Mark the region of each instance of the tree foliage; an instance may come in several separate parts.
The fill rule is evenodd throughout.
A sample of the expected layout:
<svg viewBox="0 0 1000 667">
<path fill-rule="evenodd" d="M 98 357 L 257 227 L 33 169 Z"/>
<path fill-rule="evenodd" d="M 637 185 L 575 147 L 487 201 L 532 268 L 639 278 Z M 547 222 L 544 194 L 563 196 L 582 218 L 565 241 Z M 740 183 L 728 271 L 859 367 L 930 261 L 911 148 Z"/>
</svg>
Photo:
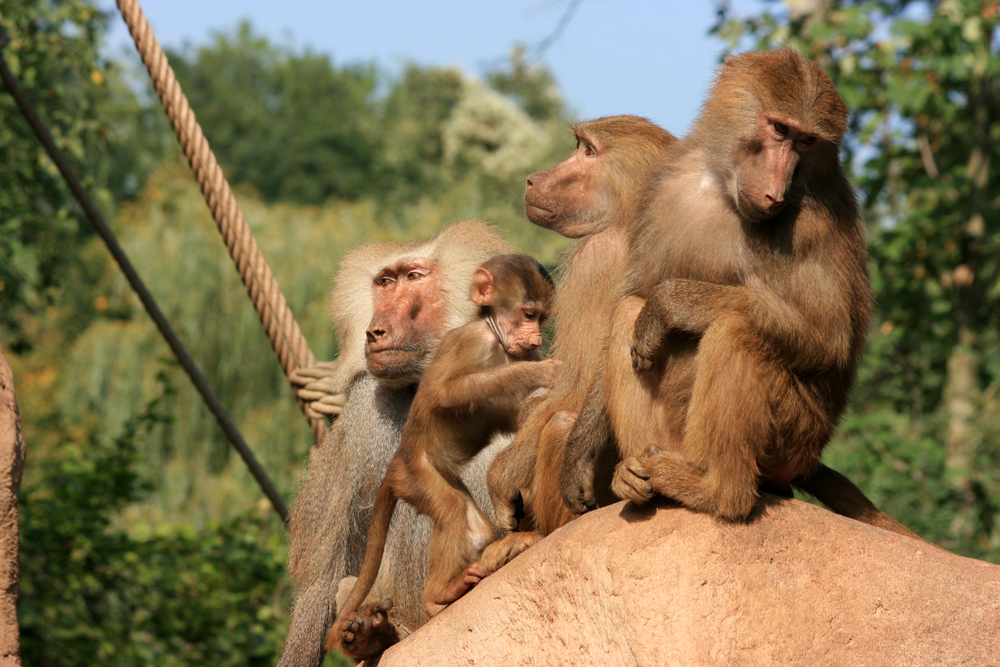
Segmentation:
<svg viewBox="0 0 1000 667">
<path fill-rule="evenodd" d="M 264 37 L 255 36 L 249 23 L 243 21 L 232 36 L 218 32 L 210 45 L 169 52 L 167 56 L 228 178 L 234 183 L 252 183 L 266 199 L 319 204 L 331 197 L 354 199 L 376 192 L 372 173 L 377 154 L 376 128 L 371 122 L 376 74 L 373 64 L 335 68 L 328 57 L 307 51 L 300 54 L 271 45 Z"/>
<path fill-rule="evenodd" d="M 231 182 L 252 184 L 266 200 L 319 204 L 330 198 L 354 201 L 370 197 L 386 209 L 424 198 L 433 200 L 470 177 L 484 193 L 509 192 L 513 173 L 522 180 L 525 167 L 552 153 L 552 132 L 563 111 L 564 104 L 547 70 L 526 65 L 520 50 L 515 49 L 508 67 L 492 72 L 484 82 L 474 80 L 455 69 L 407 65 L 398 79 L 378 72 L 372 63 L 336 67 L 328 56 L 274 46 L 243 22 L 232 36 L 217 32 L 209 45 L 169 53 L 170 59 L 195 113 Z"/>
<path fill-rule="evenodd" d="M 101 57 L 98 49 L 108 20 L 89 0 L 28 0 L 0 3 L 0 21 L 11 40 L 3 55 L 56 140 L 105 212 L 112 213 L 117 202 L 135 193 L 142 178 L 169 149 L 159 116 L 150 115 L 148 103 L 128 88 L 120 66 Z M 91 233 L 62 178 L 21 115 L 11 95 L 0 93 L 0 221 L 0 334 L 15 352 L 33 344 L 32 322 L 53 302 L 76 260 L 79 242 Z"/>
<path fill-rule="evenodd" d="M 59 462 L 48 465 L 45 484 L 23 490 L 21 498 L 22 544 L 20 618 L 23 660 L 30 665 L 273 665 L 284 640 L 284 610 L 289 601 L 284 579 L 284 555 L 279 538 L 281 533 L 276 520 L 253 516 L 252 511 L 199 532 L 171 529 L 138 539 L 114 526 L 116 515 L 151 489 L 137 471 L 138 441 L 169 419 L 164 400 L 157 398 L 127 424 L 121 436 L 108 445 L 95 438 L 81 444 L 64 444 Z"/>
<path fill-rule="evenodd" d="M 43 309 L 60 273 L 58 268 L 66 259 L 81 232 L 65 186 L 54 165 L 48 160 L 10 95 L 0 95 L 0 146 L 3 154 L 0 169 L 0 265 L 0 331 L 15 352 L 28 343 L 20 334 L 23 315 Z M 97 57 L 97 39 L 106 19 L 84 0 L 66 2 L 56 6 L 42 0 L 28 0 L 23 3 L 0 5 L 0 20 L 11 41 L 4 51 L 4 58 L 42 114 L 51 124 L 55 140 L 77 165 L 87 165 L 86 156 L 100 140 L 90 93 L 102 76 Z"/>
</svg>

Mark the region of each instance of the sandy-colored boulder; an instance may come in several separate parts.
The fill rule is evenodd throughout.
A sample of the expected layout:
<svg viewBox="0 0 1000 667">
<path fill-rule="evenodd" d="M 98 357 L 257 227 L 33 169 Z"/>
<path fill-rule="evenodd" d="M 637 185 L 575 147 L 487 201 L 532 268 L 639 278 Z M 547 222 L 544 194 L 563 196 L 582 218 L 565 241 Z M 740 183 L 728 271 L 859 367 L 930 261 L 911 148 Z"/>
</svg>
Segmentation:
<svg viewBox="0 0 1000 667">
<path fill-rule="evenodd" d="M 17 500 L 25 453 L 11 370 L 7 363 L 2 345 L 0 345 L 0 667 L 11 662 L 19 662 L 20 638 L 17 614 L 17 605 L 19 590 L 19 542 Z"/>
<path fill-rule="evenodd" d="M 663 501 L 641 509 L 622 503 L 593 512 L 561 529 L 518 558 L 382 656 L 380 667 L 435 665 L 599 665 L 603 666 L 728 665 L 971 665 L 1000 665 L 1000 566 L 957 556 L 922 542 L 845 519 L 807 503 L 768 497 L 762 510 L 748 524 L 728 524 Z"/>
</svg>

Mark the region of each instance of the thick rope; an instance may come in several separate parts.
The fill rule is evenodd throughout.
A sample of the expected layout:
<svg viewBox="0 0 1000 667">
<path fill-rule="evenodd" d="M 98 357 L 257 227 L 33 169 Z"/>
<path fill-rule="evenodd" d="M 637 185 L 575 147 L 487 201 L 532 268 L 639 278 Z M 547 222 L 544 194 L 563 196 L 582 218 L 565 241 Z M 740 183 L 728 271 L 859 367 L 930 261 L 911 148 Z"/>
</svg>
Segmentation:
<svg viewBox="0 0 1000 667">
<path fill-rule="evenodd" d="M 212 214 L 287 377 L 294 369 L 314 365 L 315 358 L 289 308 L 275 278 L 263 257 L 226 180 L 165 55 L 153 33 L 137 0 L 116 0 L 118 5 L 186 157 L 194 173 Z M 316 440 L 321 442 L 326 430 L 325 420 L 307 417 Z M 298 401 L 305 412 L 306 403 Z"/>
</svg>

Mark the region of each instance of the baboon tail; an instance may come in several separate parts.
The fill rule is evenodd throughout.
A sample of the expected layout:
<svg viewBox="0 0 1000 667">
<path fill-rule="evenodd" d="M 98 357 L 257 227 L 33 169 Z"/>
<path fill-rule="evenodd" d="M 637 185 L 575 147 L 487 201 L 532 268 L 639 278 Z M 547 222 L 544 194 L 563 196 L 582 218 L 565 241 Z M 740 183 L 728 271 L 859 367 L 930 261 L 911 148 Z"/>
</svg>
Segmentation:
<svg viewBox="0 0 1000 667">
<path fill-rule="evenodd" d="M 920 537 L 893 519 L 874 505 L 855 484 L 842 474 L 824 465 L 820 464 L 815 473 L 792 480 L 792 486 L 812 495 L 826 505 L 835 513 L 903 535 L 923 540 Z"/>
<path fill-rule="evenodd" d="M 343 609 L 338 611 L 338 617 L 346 617 L 355 613 L 373 587 L 383 558 L 389 527 L 398 499 L 390 483 L 386 479 L 380 488 L 374 504 L 372 517 L 366 541 L 365 551 L 356 583 Z"/>
</svg>

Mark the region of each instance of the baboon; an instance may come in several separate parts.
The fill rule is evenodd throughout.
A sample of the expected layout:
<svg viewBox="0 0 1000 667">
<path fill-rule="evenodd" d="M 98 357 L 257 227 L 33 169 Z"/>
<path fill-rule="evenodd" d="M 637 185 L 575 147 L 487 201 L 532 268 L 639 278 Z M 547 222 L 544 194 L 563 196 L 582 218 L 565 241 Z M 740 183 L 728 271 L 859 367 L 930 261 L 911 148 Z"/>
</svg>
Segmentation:
<svg viewBox="0 0 1000 667">
<path fill-rule="evenodd" d="M 475 502 L 458 476 L 466 464 L 499 432 L 513 432 L 522 402 L 532 390 L 548 386 L 557 361 L 534 361 L 534 351 L 542 342 L 542 322 L 550 312 L 553 289 L 551 279 L 540 264 L 527 255 L 513 254 L 491 258 L 476 273 L 469 298 L 481 308 L 477 320 L 444 334 L 416 392 L 398 449 L 391 461 L 375 501 L 363 562 L 355 585 L 327 638 L 327 649 L 340 645 L 345 654 L 356 659 L 371 658 L 399 639 L 396 632 L 381 620 L 391 607 L 391 600 L 375 601 L 359 616 L 358 609 L 372 587 L 380 565 L 389 524 L 398 500 L 403 500 L 434 522 L 429 544 L 429 570 L 422 598 L 427 614 L 434 615 L 489 574 L 477 560 L 484 547 L 497 538 L 496 528 Z"/>
<path fill-rule="evenodd" d="M 613 328 L 622 334 L 609 347 L 602 387 L 591 392 L 569 441 L 559 486 L 570 509 L 581 513 L 594 505 L 592 460 L 603 443 L 602 428 L 612 431 L 624 460 L 616 468 L 612 488 L 619 497 L 642 503 L 658 492 L 691 508 L 735 521 L 749 516 L 762 488 L 790 496 L 790 485 L 814 493 L 839 513 L 905 534 L 913 534 L 874 507 L 851 482 L 818 462 L 846 405 L 872 316 L 873 298 L 866 267 L 865 229 L 838 155 L 849 111 L 827 76 L 813 63 L 790 50 L 745 54 L 727 59 L 691 133 L 669 152 L 641 198 L 646 203 L 631 232 L 625 298 L 617 306 Z M 634 409 L 651 400 L 651 411 Z"/>
<path fill-rule="evenodd" d="M 487 224 L 475 220 L 454 224 L 435 238 L 411 243 L 373 243 L 354 250 L 342 259 L 331 299 L 333 317 L 341 351 L 335 366 L 334 385 L 348 390 L 343 414 L 333 425 L 325 440 L 312 449 L 306 477 L 296 499 L 290 523 L 289 571 L 297 586 L 289 631 L 280 663 L 281 667 L 316 667 L 322 662 L 326 635 L 336 614 L 331 601 L 343 582 L 347 586 L 359 570 L 375 492 L 397 447 L 417 382 L 437 343 L 447 331 L 474 320 L 478 309 L 468 298 L 475 271 L 490 257 L 515 252 Z M 393 620 L 402 636 L 428 618 L 419 600 L 426 573 L 425 547 L 430 531 L 430 523 L 405 506 L 396 512 L 387 540 L 384 572 L 393 573 L 376 579 L 377 594 L 391 597 L 395 604 Z M 505 439 L 492 445 L 473 460 L 463 477 L 480 506 L 486 507 L 485 468 Z"/>
<path fill-rule="evenodd" d="M 566 160 L 546 170 L 528 175 L 525 192 L 526 214 L 531 222 L 568 238 L 579 239 L 562 259 L 556 295 L 552 355 L 562 361 L 549 394 L 532 407 L 511 445 L 498 455 L 487 476 L 499 527 L 506 533 L 518 528 L 514 502 L 520 497 L 525 507 L 521 530 L 533 529 L 547 534 L 577 516 L 566 507 L 553 480 L 558 479 L 566 439 L 597 375 L 614 306 L 620 298 L 629 230 L 637 215 L 640 190 L 676 139 L 669 133 L 643 118 L 627 115 L 590 120 L 572 127 L 577 141 L 575 152 Z M 605 503 L 617 500 L 610 493 L 610 476 L 618 457 L 612 447 L 605 461 L 606 480 L 598 488 Z M 498 542 L 491 550 L 504 546 Z"/>
</svg>

